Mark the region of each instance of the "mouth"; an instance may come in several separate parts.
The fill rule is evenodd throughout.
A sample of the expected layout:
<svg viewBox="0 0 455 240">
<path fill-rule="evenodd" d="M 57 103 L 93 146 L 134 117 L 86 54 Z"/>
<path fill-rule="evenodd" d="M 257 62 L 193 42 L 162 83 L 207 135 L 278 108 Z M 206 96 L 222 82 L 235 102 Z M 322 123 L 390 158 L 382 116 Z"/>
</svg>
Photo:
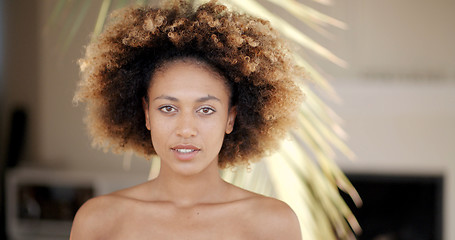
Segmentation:
<svg viewBox="0 0 455 240">
<path fill-rule="evenodd" d="M 193 145 L 185 144 L 180 144 L 182 145 L 177 145 L 173 147 L 171 147 L 172 150 L 184 153 L 187 153 L 195 151 L 200 151 L 200 148 L 197 147 Z"/>
<path fill-rule="evenodd" d="M 193 159 L 201 149 L 192 145 L 178 145 L 171 148 L 171 149 L 174 153 L 177 159 L 184 161 L 187 161 Z"/>
</svg>

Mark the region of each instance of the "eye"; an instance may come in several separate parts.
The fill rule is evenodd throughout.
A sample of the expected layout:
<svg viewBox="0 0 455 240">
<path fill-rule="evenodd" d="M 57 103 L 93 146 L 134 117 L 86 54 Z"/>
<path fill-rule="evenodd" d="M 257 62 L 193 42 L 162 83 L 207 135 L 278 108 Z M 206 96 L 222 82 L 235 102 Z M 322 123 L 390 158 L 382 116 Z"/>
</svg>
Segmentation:
<svg viewBox="0 0 455 240">
<path fill-rule="evenodd" d="M 160 111 L 166 113 L 172 113 L 177 111 L 177 109 L 175 107 L 168 105 L 164 106 L 163 106 L 159 108 Z"/>
<path fill-rule="evenodd" d="M 197 110 L 198 113 L 201 113 L 205 115 L 210 115 L 214 113 L 215 112 L 216 112 L 213 108 L 209 107 L 203 107 Z"/>
</svg>

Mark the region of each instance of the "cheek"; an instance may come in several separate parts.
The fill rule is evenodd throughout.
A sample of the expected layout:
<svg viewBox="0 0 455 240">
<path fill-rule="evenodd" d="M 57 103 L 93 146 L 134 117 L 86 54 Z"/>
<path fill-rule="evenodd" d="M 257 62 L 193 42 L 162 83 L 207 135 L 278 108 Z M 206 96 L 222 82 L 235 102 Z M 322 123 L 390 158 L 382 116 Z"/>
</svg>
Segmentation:
<svg viewBox="0 0 455 240">
<path fill-rule="evenodd" d="M 167 140 L 171 133 L 169 131 L 169 123 L 164 122 L 159 120 L 159 119 L 151 117 L 150 120 L 150 128 L 151 140 L 156 152 L 158 153 L 165 144 Z"/>
<path fill-rule="evenodd" d="M 212 122 L 206 122 L 202 124 L 201 125 L 200 130 L 200 134 L 204 136 L 205 140 L 206 143 L 220 145 L 220 148 L 224 139 L 225 133 L 225 129 L 226 123 L 223 121 L 216 121 Z"/>
</svg>

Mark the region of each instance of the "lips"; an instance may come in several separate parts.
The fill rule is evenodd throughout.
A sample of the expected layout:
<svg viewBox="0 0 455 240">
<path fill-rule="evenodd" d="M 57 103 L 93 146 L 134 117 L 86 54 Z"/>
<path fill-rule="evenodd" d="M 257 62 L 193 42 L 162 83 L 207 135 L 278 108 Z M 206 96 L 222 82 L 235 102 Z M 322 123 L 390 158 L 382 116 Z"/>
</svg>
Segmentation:
<svg viewBox="0 0 455 240">
<path fill-rule="evenodd" d="M 197 155 L 200 150 L 201 149 L 197 147 L 192 145 L 178 145 L 171 148 L 171 149 L 174 153 L 175 157 L 179 160 L 184 161 L 188 161 L 192 159 Z"/>
</svg>

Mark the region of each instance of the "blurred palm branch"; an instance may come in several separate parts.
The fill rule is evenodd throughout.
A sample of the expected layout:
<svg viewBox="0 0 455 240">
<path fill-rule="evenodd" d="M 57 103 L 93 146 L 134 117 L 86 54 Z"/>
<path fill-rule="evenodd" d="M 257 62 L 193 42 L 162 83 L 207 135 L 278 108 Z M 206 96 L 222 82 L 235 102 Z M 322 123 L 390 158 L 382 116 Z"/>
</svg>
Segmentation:
<svg viewBox="0 0 455 240">
<path fill-rule="evenodd" d="M 283 141 L 280 151 L 261 162 L 247 167 L 239 167 L 222 171 L 223 178 L 234 184 L 253 191 L 278 198 L 286 202 L 294 209 L 300 220 L 303 239 L 329 240 L 342 239 L 353 239 L 361 231 L 360 227 L 351 211 L 341 196 L 339 190 L 346 192 L 359 207 L 361 201 L 355 189 L 334 161 L 336 150 L 352 159 L 356 156 L 344 143 L 346 135 L 339 125 L 340 119 L 314 92 L 308 83 L 303 83 L 302 88 L 306 95 L 306 101 L 301 107 L 299 115 L 299 128 L 292 131 L 289 138 Z M 308 51 L 312 51 L 320 56 L 341 67 L 347 67 L 347 63 L 319 44 L 278 15 L 270 11 L 260 3 L 267 1 L 283 9 L 307 26 L 319 33 L 325 35 L 327 26 L 343 29 L 347 28 L 346 24 L 322 13 L 296 0 L 218 0 L 235 9 L 268 20 L 288 40 Z M 61 33 L 60 39 L 63 44 L 63 51 L 67 50 L 93 4 L 91 0 L 72 1 L 68 0 L 59 0 L 55 5 L 46 25 L 49 27 L 64 19 L 67 31 Z M 156 1 L 138 0 L 102 0 L 98 12 L 98 16 L 94 28 L 92 38 L 96 37 L 102 30 L 109 12 L 130 4 L 143 4 L 156 3 Z M 321 73 L 301 56 L 295 55 L 296 62 L 306 69 L 315 87 L 323 90 L 334 99 L 338 99 L 334 90 Z M 151 175 L 157 174 L 157 161 L 152 161 Z M 193 5 L 198 5 L 209 0 L 189 0 Z M 332 0 L 311 0 L 323 4 L 330 5 Z"/>
</svg>

